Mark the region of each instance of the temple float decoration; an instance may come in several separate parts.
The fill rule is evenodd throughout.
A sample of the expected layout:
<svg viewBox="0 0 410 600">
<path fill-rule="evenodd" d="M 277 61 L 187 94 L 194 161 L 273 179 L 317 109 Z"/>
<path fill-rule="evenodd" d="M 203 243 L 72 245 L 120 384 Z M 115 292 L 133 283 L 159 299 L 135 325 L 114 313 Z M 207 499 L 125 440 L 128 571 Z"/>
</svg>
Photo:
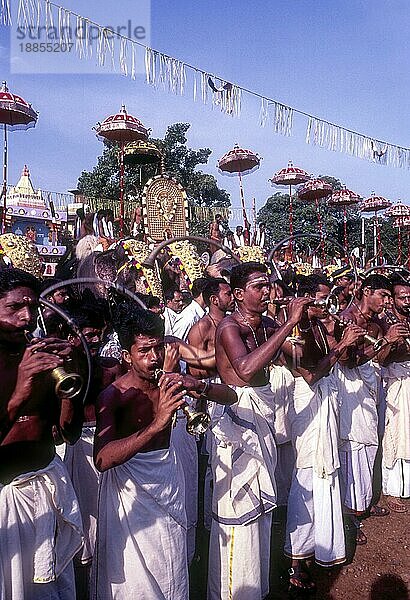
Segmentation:
<svg viewBox="0 0 410 600">
<path fill-rule="evenodd" d="M 35 245 L 45 264 L 44 276 L 54 276 L 56 264 L 60 258 L 66 251 L 66 246 L 61 244 L 62 231 L 67 227 L 67 212 L 65 208 L 55 207 L 52 201 L 47 203 L 43 197 L 41 190 L 35 190 L 31 181 L 29 168 L 25 165 L 21 176 L 17 184 L 9 189 L 7 193 L 6 224 L 6 231 L 17 236 L 24 236 Z"/>
</svg>

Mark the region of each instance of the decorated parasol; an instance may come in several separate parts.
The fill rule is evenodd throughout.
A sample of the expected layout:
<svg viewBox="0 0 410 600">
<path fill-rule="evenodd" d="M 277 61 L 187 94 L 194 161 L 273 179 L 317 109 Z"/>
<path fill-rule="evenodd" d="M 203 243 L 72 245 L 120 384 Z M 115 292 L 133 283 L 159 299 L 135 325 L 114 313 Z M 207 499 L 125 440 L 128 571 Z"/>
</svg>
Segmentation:
<svg viewBox="0 0 410 600">
<path fill-rule="evenodd" d="M 289 186 L 289 231 L 291 240 L 290 242 L 291 260 L 293 260 L 293 245 L 292 241 L 293 233 L 293 214 L 292 191 L 292 186 L 302 184 L 306 182 L 310 179 L 310 175 L 303 169 L 294 166 L 291 160 L 288 163 L 287 167 L 283 168 L 276 173 L 270 180 L 273 185 L 282 186 Z"/>
<path fill-rule="evenodd" d="M 125 106 L 123 104 L 118 114 L 108 116 L 102 123 L 98 123 L 94 128 L 98 137 L 102 138 L 109 141 L 118 143 L 120 146 L 120 237 L 123 238 L 124 214 L 124 154 L 125 144 L 131 142 L 148 139 L 149 131 L 142 123 L 139 119 L 127 113 Z"/>
<path fill-rule="evenodd" d="M 261 159 L 257 154 L 250 150 L 241 148 L 236 143 L 234 148 L 221 157 L 218 162 L 218 167 L 221 172 L 226 175 L 238 175 L 239 179 L 240 194 L 242 210 L 244 222 L 244 230 L 250 232 L 250 224 L 246 214 L 244 191 L 243 192 L 242 176 L 250 173 L 254 171 L 259 167 Z"/>
<path fill-rule="evenodd" d="M 399 200 L 398 202 L 390 206 L 385 212 L 386 216 L 390 217 L 394 217 L 394 221 L 393 225 L 398 229 L 398 258 L 397 260 L 398 264 L 401 264 L 402 258 L 402 229 L 410 218 L 410 207 L 406 206 Z"/>
<path fill-rule="evenodd" d="M 342 189 L 334 191 L 331 197 L 328 201 L 328 205 L 339 208 L 343 207 L 344 236 L 344 247 L 347 255 L 348 249 L 347 220 L 347 207 L 359 203 L 362 199 L 360 195 L 348 189 L 347 189 L 345 185 Z"/>
<path fill-rule="evenodd" d="M 12 131 L 18 129 L 28 129 L 35 126 L 39 114 L 33 109 L 29 103 L 20 96 L 10 92 L 4 80 L 0 93 L 0 124 L 3 124 L 4 132 L 3 172 L 3 185 L 1 195 L 3 198 L 3 204 L 1 224 L 3 233 L 5 233 L 6 212 L 7 180 L 8 152 L 8 141 L 7 136 L 8 130 Z"/>
<path fill-rule="evenodd" d="M 381 251 L 381 241 L 380 230 L 378 220 L 378 213 L 390 207 L 392 203 L 384 197 L 380 196 L 376 196 L 374 190 L 369 198 L 368 198 L 361 204 L 360 209 L 362 213 L 374 213 L 375 218 L 374 221 L 374 252 L 376 259 L 376 264 L 378 264 L 378 257 Z"/>
<path fill-rule="evenodd" d="M 324 251 L 323 228 L 322 220 L 319 207 L 319 200 L 328 197 L 332 192 L 332 188 L 331 184 L 325 182 L 321 179 L 317 178 L 311 178 L 298 190 L 297 194 L 299 199 L 304 202 L 315 202 L 316 210 L 318 221 L 319 232 L 321 243 L 322 253 L 322 257 L 324 260 Z"/>
</svg>

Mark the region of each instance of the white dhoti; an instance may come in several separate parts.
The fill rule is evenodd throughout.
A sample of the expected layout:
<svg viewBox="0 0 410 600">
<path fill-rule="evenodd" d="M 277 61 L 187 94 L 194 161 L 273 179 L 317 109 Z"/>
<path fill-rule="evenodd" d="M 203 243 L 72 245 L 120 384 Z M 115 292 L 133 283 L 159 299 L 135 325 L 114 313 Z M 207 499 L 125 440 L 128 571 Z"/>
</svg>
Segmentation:
<svg viewBox="0 0 410 600">
<path fill-rule="evenodd" d="M 185 483 L 185 507 L 187 523 L 187 556 L 189 565 L 192 561 L 195 554 L 196 534 L 198 515 L 198 454 L 196 438 L 188 433 L 186 429 L 187 420 L 183 412 L 178 410 L 176 424 L 171 433 L 171 443 L 177 453 L 178 461 L 182 467 Z"/>
<path fill-rule="evenodd" d="M 46 468 L 18 476 L 8 484 L 0 487 L 0 600 L 73 600 L 75 593 L 74 574 L 71 560 L 81 547 L 82 540 L 81 518 L 76 497 L 65 467 L 57 455 Z"/>
<path fill-rule="evenodd" d="M 382 375 L 386 389 L 386 400 L 385 427 L 382 446 L 383 450 L 382 466 L 383 484 L 383 494 L 399 497 L 410 497 L 410 361 L 401 363 L 393 363 L 383 369 Z"/>
<path fill-rule="evenodd" d="M 275 471 L 275 480 L 277 488 L 277 506 L 286 506 L 290 489 L 295 460 L 294 450 L 291 443 L 291 423 L 289 415 L 293 402 L 295 380 L 292 374 L 286 366 L 273 365 L 270 371 L 270 383 L 272 392 L 274 396 L 275 409 L 274 424 L 275 439 L 277 448 L 277 463 Z"/>
<path fill-rule="evenodd" d="M 184 477 L 173 447 L 168 449 L 137 454 L 125 463 L 104 472 L 100 478 L 96 548 L 92 570 L 93 600 L 188 600 L 188 575 L 186 545 L 186 527 Z"/>
<path fill-rule="evenodd" d="M 213 488 L 212 465 L 212 456 L 215 451 L 215 443 L 214 436 L 212 429 L 218 422 L 225 410 L 225 406 L 208 400 L 207 405 L 207 411 L 211 419 L 211 425 L 204 435 L 204 442 L 203 446 L 206 451 L 202 452 L 208 455 L 208 461 L 204 481 L 204 492 L 203 496 L 204 516 L 204 527 L 210 532 L 212 521 L 212 502 Z M 222 383 L 218 375 L 205 381 L 210 383 Z"/>
<path fill-rule="evenodd" d="M 276 490 L 274 478 L 276 463 L 276 451 L 273 428 L 274 410 L 274 399 L 270 385 L 260 387 L 236 387 L 238 402 L 228 407 L 213 430 L 216 442 L 212 463 L 214 484 L 213 505 L 213 517 L 210 540 L 208 586 L 208 600 L 259 600 L 269 593 L 269 574 L 271 511 L 276 505 Z"/>
<path fill-rule="evenodd" d="M 289 496 L 287 525 L 286 530 L 285 555 L 293 559 L 302 559 L 315 557 L 315 562 L 323 566 L 329 567 L 345 561 L 345 540 L 338 471 L 325 479 L 319 477 L 313 468 L 296 469 Z"/>
<path fill-rule="evenodd" d="M 314 556 L 317 563 L 323 566 L 331 566 L 345 561 L 345 541 L 339 479 L 337 388 L 332 374 L 310 387 L 302 377 L 296 378 L 294 397 L 294 414 L 292 418 L 292 437 L 296 452 L 296 466 L 289 495 L 286 532 L 285 554 L 294 559 L 302 559 Z"/>
<path fill-rule="evenodd" d="M 346 507 L 357 512 L 364 512 L 369 508 L 372 496 L 372 483 L 374 462 L 378 446 L 378 418 L 377 409 L 379 385 L 378 376 L 375 366 L 370 361 L 361 366 L 349 369 L 343 365 L 337 364 L 335 370 L 339 390 L 340 438 L 340 459 L 341 467 L 340 471 L 343 503 Z"/>
<path fill-rule="evenodd" d="M 95 467 L 93 459 L 93 453 L 95 426 L 91 425 L 83 426 L 81 438 L 72 446 L 67 445 L 64 461 L 78 499 L 79 507 L 83 523 L 84 539 L 84 544 L 79 558 L 81 563 L 85 565 L 90 563 L 94 554 L 96 531 L 98 499 L 98 489 L 99 473 Z"/>
</svg>

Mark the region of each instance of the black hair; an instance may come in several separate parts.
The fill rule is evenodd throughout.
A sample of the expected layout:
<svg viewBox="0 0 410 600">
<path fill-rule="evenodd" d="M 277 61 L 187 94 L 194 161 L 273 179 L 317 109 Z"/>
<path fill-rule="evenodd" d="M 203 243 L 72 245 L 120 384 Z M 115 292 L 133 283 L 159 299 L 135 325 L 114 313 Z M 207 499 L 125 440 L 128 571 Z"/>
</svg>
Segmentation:
<svg viewBox="0 0 410 600">
<path fill-rule="evenodd" d="M 80 307 L 76 307 L 70 311 L 70 316 L 73 322 L 81 329 L 88 328 L 86 327 L 101 329 L 104 327 L 106 322 L 104 312 L 100 311 L 96 307 L 88 305 L 83 305 Z"/>
<path fill-rule="evenodd" d="M 176 292 L 180 292 L 180 290 L 178 288 L 174 287 L 170 287 L 164 291 L 164 296 L 165 302 L 168 302 L 173 300 L 174 298 L 174 293 Z"/>
<path fill-rule="evenodd" d="M 267 274 L 267 268 L 264 264 L 257 262 L 244 262 L 240 264 L 233 267 L 231 271 L 230 279 L 230 283 L 232 291 L 237 288 L 243 289 L 248 281 L 251 274 L 257 272 L 264 274 Z"/>
<path fill-rule="evenodd" d="M 206 287 L 208 280 L 209 279 L 204 277 L 200 277 L 196 279 L 193 282 L 191 290 L 193 298 L 198 298 Z"/>
<path fill-rule="evenodd" d="M 2 298 L 9 292 L 20 287 L 25 287 L 30 289 L 38 296 L 40 292 L 40 282 L 37 278 L 23 270 L 15 268 L 8 268 L 4 269 L 0 269 L 0 298 Z"/>
<path fill-rule="evenodd" d="M 139 309 L 134 307 L 122 320 L 120 324 L 118 324 L 117 331 L 122 348 L 129 351 L 135 342 L 135 337 L 139 335 L 143 335 L 163 338 L 164 334 L 164 322 L 160 316 L 148 310 Z"/>
<path fill-rule="evenodd" d="M 386 276 L 379 274 L 371 274 L 363 280 L 361 287 L 361 291 L 366 287 L 372 290 L 382 289 L 392 291 L 392 284 L 390 280 Z"/>
<path fill-rule="evenodd" d="M 150 295 L 147 295 L 144 299 L 144 301 L 146 305 L 147 308 L 159 307 L 161 303 L 161 299 L 159 297 Z"/>
<path fill-rule="evenodd" d="M 406 273 L 404 272 L 395 272 L 390 275 L 391 284 L 393 289 L 395 286 L 399 286 L 410 287 L 410 283 L 409 279 L 406 278 Z"/>
<path fill-rule="evenodd" d="M 210 307 L 210 300 L 211 296 L 219 294 L 219 286 L 222 284 L 229 285 L 224 278 L 209 278 L 205 287 L 203 291 L 203 299 L 206 306 Z"/>
<path fill-rule="evenodd" d="M 326 278 L 325 276 L 317 274 L 312 274 L 307 276 L 299 276 L 299 283 L 297 293 L 298 297 L 302 297 L 307 294 L 311 296 L 315 295 L 321 285 L 331 288 L 331 284 Z"/>
</svg>

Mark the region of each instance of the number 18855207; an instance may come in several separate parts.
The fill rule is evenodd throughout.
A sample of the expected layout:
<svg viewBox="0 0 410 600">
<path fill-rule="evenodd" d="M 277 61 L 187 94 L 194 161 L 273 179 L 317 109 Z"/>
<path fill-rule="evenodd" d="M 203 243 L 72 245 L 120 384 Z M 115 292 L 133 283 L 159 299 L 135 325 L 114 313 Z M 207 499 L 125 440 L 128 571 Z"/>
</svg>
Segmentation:
<svg viewBox="0 0 410 600">
<path fill-rule="evenodd" d="M 26 42 L 18 44 L 21 52 L 38 52 L 42 53 L 47 52 L 61 52 L 63 53 L 70 52 L 75 44 L 71 42 L 67 43 L 63 42 L 34 43 Z"/>
</svg>

